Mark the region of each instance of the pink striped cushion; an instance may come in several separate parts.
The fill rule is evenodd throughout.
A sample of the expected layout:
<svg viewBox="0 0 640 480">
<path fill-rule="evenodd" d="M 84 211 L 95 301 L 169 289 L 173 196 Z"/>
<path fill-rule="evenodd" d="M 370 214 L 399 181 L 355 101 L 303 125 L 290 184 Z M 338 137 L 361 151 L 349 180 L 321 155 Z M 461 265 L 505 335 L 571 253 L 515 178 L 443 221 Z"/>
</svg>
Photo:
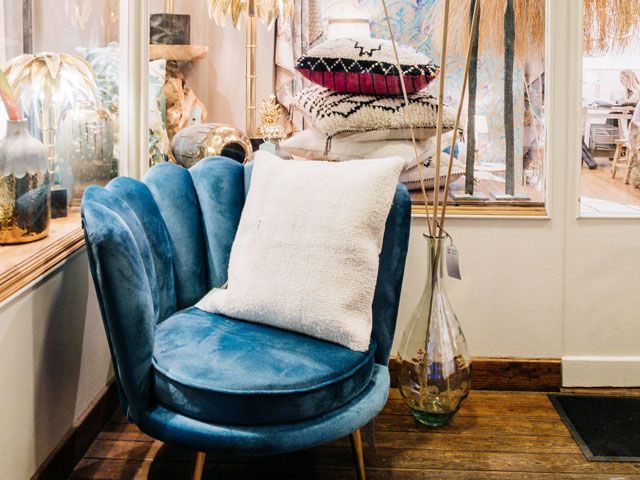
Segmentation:
<svg viewBox="0 0 640 480">
<path fill-rule="evenodd" d="M 398 96 L 402 94 L 400 79 L 391 44 L 388 40 L 339 38 L 325 42 L 309 50 L 306 55 L 298 60 L 296 68 L 304 77 L 314 83 L 334 91 L 358 94 L 386 96 Z M 398 50 L 407 93 L 412 94 L 426 88 L 439 72 L 439 68 L 429 58 L 409 47 L 400 44 Z"/>
</svg>

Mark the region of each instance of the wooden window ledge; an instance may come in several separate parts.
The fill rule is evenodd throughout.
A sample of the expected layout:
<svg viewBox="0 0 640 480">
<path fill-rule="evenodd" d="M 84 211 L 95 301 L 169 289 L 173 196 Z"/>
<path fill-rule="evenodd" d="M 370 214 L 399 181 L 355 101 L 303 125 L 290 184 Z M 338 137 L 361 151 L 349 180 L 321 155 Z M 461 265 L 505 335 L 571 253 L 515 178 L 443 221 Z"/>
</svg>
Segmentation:
<svg viewBox="0 0 640 480">
<path fill-rule="evenodd" d="M 41 240 L 24 244 L 0 246 L 0 303 L 31 282 L 37 279 L 84 245 L 84 238 L 82 230 L 79 211 L 71 211 L 68 217 L 51 220 L 49 236 Z"/>
</svg>

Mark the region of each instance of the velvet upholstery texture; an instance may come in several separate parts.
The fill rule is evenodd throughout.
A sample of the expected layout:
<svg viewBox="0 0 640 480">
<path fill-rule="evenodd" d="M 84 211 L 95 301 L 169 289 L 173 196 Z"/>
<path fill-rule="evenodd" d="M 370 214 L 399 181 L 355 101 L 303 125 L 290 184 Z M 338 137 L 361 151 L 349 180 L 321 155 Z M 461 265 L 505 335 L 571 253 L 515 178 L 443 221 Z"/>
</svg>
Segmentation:
<svg viewBox="0 0 640 480">
<path fill-rule="evenodd" d="M 341 346 L 304 335 L 264 325 L 241 321 L 206 312 L 191 307 L 176 314 L 165 321 L 157 328 L 153 353 L 154 389 L 159 400 L 168 406 L 191 417 L 208 422 L 238 425 L 263 425 L 305 420 L 328 412 L 345 404 L 362 392 L 369 382 L 373 371 L 375 344 L 371 345 L 368 352 L 360 353 Z"/>
<path fill-rule="evenodd" d="M 230 454 L 255 455 L 275 455 L 310 448 L 346 436 L 369 423 L 385 406 L 390 385 L 389 371 L 385 366 L 375 365 L 371 381 L 363 392 L 347 404 L 326 414 L 304 421 L 272 425 L 250 426 L 237 426 L 202 422 L 187 416 L 181 415 L 159 403 L 148 409 L 143 413 L 138 424 L 142 431 L 155 438 L 160 439 L 174 446 L 202 451 Z"/>
<path fill-rule="evenodd" d="M 203 160 L 189 170 L 166 162 L 151 169 L 142 181 L 125 178 L 113 179 L 106 188 L 88 187 L 83 198 L 82 217 L 89 260 L 113 361 L 121 403 L 128 418 L 148 434 L 168 443 L 198 450 L 250 454 L 271 454 L 306 448 L 347 435 L 369 422 L 385 405 L 389 383 L 387 364 L 394 332 L 409 235 L 410 201 L 405 187 L 399 186 L 387 221 L 373 305 L 373 327 L 370 351 L 359 353 L 303 335 L 205 313 L 191 307 L 210 289 L 226 282 L 229 255 L 250 182 L 251 168 L 221 156 Z"/>
</svg>

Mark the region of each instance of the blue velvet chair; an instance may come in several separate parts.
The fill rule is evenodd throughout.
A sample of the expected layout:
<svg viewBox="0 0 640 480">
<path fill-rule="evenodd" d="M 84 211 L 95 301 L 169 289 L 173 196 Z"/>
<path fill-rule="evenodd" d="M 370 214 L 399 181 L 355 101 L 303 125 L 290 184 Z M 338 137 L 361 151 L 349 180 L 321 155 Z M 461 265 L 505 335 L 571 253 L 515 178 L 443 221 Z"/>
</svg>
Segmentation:
<svg viewBox="0 0 640 480">
<path fill-rule="evenodd" d="M 82 201 L 82 216 L 88 255 L 111 353 L 121 403 L 128 419 L 150 436 L 172 445 L 197 451 L 193 479 L 201 479 L 206 452 L 232 454 L 271 455 L 309 448 L 350 434 L 358 477 L 365 479 L 360 428 L 370 422 L 385 406 L 390 382 L 387 364 L 395 328 L 410 226 L 410 201 L 406 187 L 399 185 L 386 227 L 373 306 L 373 326 L 370 351 L 360 353 L 297 333 L 204 312 L 192 307 L 208 290 L 225 284 L 230 251 L 250 182 L 251 164 L 245 166 L 224 157 L 213 157 L 200 162 L 189 170 L 170 163 L 154 166 L 141 182 L 124 176 L 114 179 L 105 187 L 88 187 Z"/>
</svg>

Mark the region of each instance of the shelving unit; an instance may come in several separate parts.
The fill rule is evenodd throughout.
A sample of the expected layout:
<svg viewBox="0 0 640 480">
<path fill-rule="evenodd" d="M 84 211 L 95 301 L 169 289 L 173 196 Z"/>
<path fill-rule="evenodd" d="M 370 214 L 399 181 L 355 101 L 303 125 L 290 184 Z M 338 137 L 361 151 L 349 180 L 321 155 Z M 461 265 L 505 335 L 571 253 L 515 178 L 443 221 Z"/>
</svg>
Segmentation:
<svg viewBox="0 0 640 480">
<path fill-rule="evenodd" d="M 193 45 L 161 45 L 151 44 L 149 47 L 149 60 L 154 60 L 163 59 L 175 61 L 185 61 L 183 62 L 196 61 L 205 58 L 209 51 L 209 46 Z"/>
</svg>

